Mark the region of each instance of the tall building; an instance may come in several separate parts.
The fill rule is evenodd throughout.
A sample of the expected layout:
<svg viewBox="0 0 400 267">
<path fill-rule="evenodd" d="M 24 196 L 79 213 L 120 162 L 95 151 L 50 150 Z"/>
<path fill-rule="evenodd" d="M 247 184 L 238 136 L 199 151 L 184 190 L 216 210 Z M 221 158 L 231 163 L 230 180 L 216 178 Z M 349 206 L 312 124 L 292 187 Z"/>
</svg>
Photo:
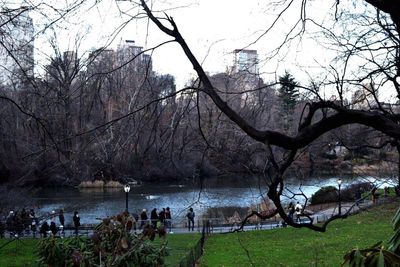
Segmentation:
<svg viewBox="0 0 400 267">
<path fill-rule="evenodd" d="M 236 49 L 235 51 L 234 49 L 234 66 L 233 71 L 234 73 L 238 72 L 247 73 L 255 75 L 258 75 L 259 72 L 258 67 L 258 57 L 257 50 L 240 49 Z"/>
<path fill-rule="evenodd" d="M 146 72 L 151 75 L 152 69 L 152 61 L 151 56 L 143 52 L 143 47 L 135 45 L 135 41 L 131 40 L 124 40 L 126 41 L 121 41 L 116 50 L 110 49 L 102 48 L 95 50 L 89 54 L 89 62 L 88 66 L 89 70 L 93 72 L 94 66 L 100 66 L 108 71 L 115 69 L 122 69 L 132 71 L 137 71 L 142 73 Z"/>
<path fill-rule="evenodd" d="M 131 69 L 133 66 L 133 70 L 136 71 L 140 70 L 144 70 L 144 64 L 151 64 L 151 60 L 149 56 L 145 56 L 143 52 L 143 47 L 139 46 L 136 45 L 134 40 L 124 40 L 126 41 L 121 41 L 121 42 L 118 46 L 116 51 L 118 63 L 122 65 L 129 64 Z"/>
<path fill-rule="evenodd" d="M 34 47 L 33 43 L 34 31 L 33 21 L 29 14 L 29 8 L 25 7 L 13 8 L 2 7 L 0 10 L 0 39 L 2 44 L 0 47 L 0 84 L 11 86 L 17 89 L 29 79 L 33 77 L 34 69 Z"/>
<path fill-rule="evenodd" d="M 257 50 L 241 49 L 235 49 L 234 52 L 234 63 L 232 67 L 232 71 L 231 75 L 235 81 L 235 89 L 239 92 L 243 92 L 241 94 L 240 107 L 245 107 L 245 106 L 254 104 L 256 101 L 255 91 L 251 92 L 259 87 L 262 82 L 259 76 L 258 61 L 258 57 Z"/>
</svg>

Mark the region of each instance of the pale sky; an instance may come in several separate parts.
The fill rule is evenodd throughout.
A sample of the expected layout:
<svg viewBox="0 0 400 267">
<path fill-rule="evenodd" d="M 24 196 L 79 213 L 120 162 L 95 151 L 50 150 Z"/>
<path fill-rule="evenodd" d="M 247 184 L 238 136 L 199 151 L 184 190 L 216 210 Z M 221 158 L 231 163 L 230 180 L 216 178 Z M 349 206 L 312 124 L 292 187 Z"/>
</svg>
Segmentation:
<svg viewBox="0 0 400 267">
<path fill-rule="evenodd" d="M 233 63 L 233 50 L 240 48 L 256 49 L 259 55 L 261 71 L 268 81 L 275 78 L 265 74 L 277 71 L 280 75 L 286 70 L 297 69 L 298 57 L 301 57 L 302 64 L 315 65 L 312 55 L 321 57 L 323 52 L 318 53 L 314 45 L 310 45 L 310 40 L 304 39 L 304 46 L 297 46 L 288 54 L 284 63 L 277 60 L 262 61 L 283 39 L 290 26 L 294 23 L 291 18 L 299 18 L 298 6 L 293 6 L 288 12 L 287 18 L 280 20 L 278 26 L 268 35 L 262 38 L 256 43 L 250 46 L 271 24 L 279 10 L 266 10 L 265 1 L 213 0 L 206 0 L 190 1 L 179 1 L 180 6 L 188 6 L 166 12 L 173 17 L 185 39 L 198 59 L 210 73 L 222 72 Z M 192 68 L 178 46 L 174 44 L 169 44 L 156 52 L 153 57 L 155 68 L 160 71 L 174 74 L 177 78 L 178 84 L 182 85 L 191 75 L 187 72 L 192 72 Z M 123 36 L 128 36 L 136 30 L 138 42 L 149 47 L 169 39 L 151 24 L 150 24 L 148 37 L 142 35 L 141 31 L 144 27 L 138 22 L 125 30 Z M 121 8 L 130 5 L 127 3 L 120 3 Z M 156 0 L 154 8 L 162 10 L 162 6 L 158 8 Z M 178 4 L 166 5 L 166 8 L 179 5 Z M 147 21 L 142 21 L 143 25 L 147 25 Z"/>
<path fill-rule="evenodd" d="M 318 51 L 311 40 L 304 38 L 302 45 L 294 45 L 288 54 L 285 53 L 273 60 L 263 61 L 268 55 L 283 39 L 284 35 L 300 16 L 299 6 L 293 6 L 279 22 L 272 32 L 251 45 L 271 24 L 282 7 L 276 10 L 268 9 L 265 1 L 213 0 L 200 0 L 160 1 L 154 0 L 153 10 L 164 10 L 169 15 L 173 17 L 185 39 L 195 55 L 203 64 L 205 70 L 211 73 L 224 72 L 228 66 L 232 66 L 234 57 L 232 53 L 234 49 L 243 48 L 256 49 L 259 55 L 261 76 L 267 80 L 274 80 L 276 76 L 266 74 L 277 71 L 279 76 L 286 70 L 297 72 L 299 62 L 304 66 L 312 68 L 318 65 L 314 59 L 318 57 L 320 65 L 330 58 L 322 51 Z M 66 18 L 55 30 L 61 51 L 74 49 L 77 36 L 83 37 L 79 47 L 80 54 L 103 46 L 108 42 L 104 39 L 109 37 L 121 23 L 127 20 L 128 16 L 120 14 L 121 10 L 133 16 L 142 11 L 133 7 L 132 3 L 126 2 L 116 2 L 112 0 L 103 0 L 93 8 L 90 4 L 93 0 L 78 12 Z M 154 51 L 153 58 L 153 65 L 155 70 L 160 73 L 167 73 L 175 75 L 178 87 L 183 86 L 194 74 L 190 64 L 177 44 L 168 44 Z M 135 40 L 137 45 L 149 48 L 170 39 L 145 18 L 134 20 L 124 27 L 111 45 L 115 48 L 121 39 Z M 48 45 L 48 33 L 37 39 L 35 45 L 37 49 L 36 58 L 40 59 L 46 54 L 51 55 L 51 50 Z M 319 19 L 323 19 L 330 6 L 317 6 L 321 10 Z M 37 14 L 32 14 L 37 24 L 43 20 Z M 284 61 L 280 61 L 282 55 L 287 55 Z"/>
<path fill-rule="evenodd" d="M 266 1 L 252 0 L 245 1 L 241 0 L 154 0 L 147 3 L 155 10 L 163 10 L 175 20 L 183 36 L 200 62 L 203 62 L 204 69 L 211 73 L 224 72 L 227 67 L 232 66 L 234 57 L 232 51 L 239 48 L 257 49 L 259 57 L 261 77 L 268 81 L 273 81 L 286 70 L 291 71 L 300 82 L 305 85 L 309 82 L 307 72 L 317 78 L 322 69 L 328 67 L 335 54 L 331 51 L 321 47 L 308 35 L 291 43 L 290 49 L 286 46 L 278 56 L 271 59 L 265 60 L 270 54 L 282 41 L 294 24 L 300 17 L 299 1 L 294 1 L 296 5 L 291 6 L 268 34 L 259 39 L 262 34 L 272 23 L 283 7 L 272 8 Z M 128 19 L 128 15 L 121 15 L 121 11 L 133 16 L 143 11 L 127 1 L 102 0 L 93 7 L 94 0 L 88 0 L 86 5 L 77 12 L 72 14 L 54 28 L 61 51 L 73 50 L 78 36 L 84 39 L 80 40 L 79 50 L 82 54 L 93 49 L 97 49 L 108 44 L 107 40 L 117 27 Z M 156 50 L 152 55 L 154 71 L 164 74 L 170 73 L 175 76 L 178 87 L 182 87 L 194 74 L 192 67 L 177 44 L 171 43 Z M 171 39 L 158 29 L 142 15 L 140 19 L 134 19 L 122 29 L 111 43 L 111 47 L 116 47 L 119 42 L 126 39 L 135 40 L 137 45 L 149 48 Z M 334 11 L 332 5 L 336 1 L 308 1 L 312 6 L 307 9 L 307 15 L 313 17 L 318 22 L 325 22 L 328 26 L 332 24 L 328 15 Z M 51 50 L 48 45 L 49 32 L 36 40 L 36 59 L 40 60 L 45 55 L 51 55 Z M 33 14 L 35 22 L 43 28 L 41 15 Z M 51 0 L 45 3 L 61 4 L 75 2 L 67 0 L 63 2 Z M 309 22 L 306 27 L 311 31 L 316 30 Z M 47 11 L 45 15 L 56 16 L 56 14 Z M 162 18 L 164 13 L 157 13 Z M 293 32 L 298 32 L 298 28 Z"/>
</svg>

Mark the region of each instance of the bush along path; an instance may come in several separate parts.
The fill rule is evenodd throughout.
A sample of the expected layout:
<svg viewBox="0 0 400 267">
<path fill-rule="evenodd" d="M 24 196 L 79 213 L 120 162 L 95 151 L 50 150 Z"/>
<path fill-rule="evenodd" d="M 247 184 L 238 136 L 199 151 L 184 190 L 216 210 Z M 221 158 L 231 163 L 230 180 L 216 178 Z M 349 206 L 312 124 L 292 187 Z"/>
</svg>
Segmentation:
<svg viewBox="0 0 400 267">
<path fill-rule="evenodd" d="M 158 247 L 150 241 L 155 238 L 155 232 L 150 229 L 139 236 L 131 233 L 133 222 L 128 213 L 125 212 L 109 219 L 104 219 L 103 222 L 96 227 L 91 238 L 82 238 L 78 236 L 73 238 L 64 239 L 53 237 L 45 238 L 40 241 L 38 249 L 39 259 L 39 265 L 44 266 L 111 266 L 115 267 L 124 266 L 146 266 L 151 267 L 164 266 L 164 258 L 166 254 L 166 242 L 162 242 Z M 159 232 L 160 237 L 166 237 Z"/>
</svg>

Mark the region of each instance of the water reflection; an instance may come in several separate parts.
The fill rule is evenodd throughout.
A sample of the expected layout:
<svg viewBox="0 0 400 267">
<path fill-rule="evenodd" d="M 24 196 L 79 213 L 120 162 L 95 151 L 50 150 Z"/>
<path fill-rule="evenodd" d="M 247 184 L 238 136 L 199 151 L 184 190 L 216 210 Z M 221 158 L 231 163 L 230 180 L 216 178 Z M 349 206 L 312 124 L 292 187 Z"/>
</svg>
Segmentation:
<svg viewBox="0 0 400 267">
<path fill-rule="evenodd" d="M 232 206 L 247 207 L 253 204 L 259 203 L 261 199 L 261 195 L 265 195 L 266 191 L 266 187 L 259 187 L 257 182 L 244 181 L 243 183 L 232 183 L 230 182 L 224 185 L 220 182 L 216 185 L 211 183 L 207 184 L 200 190 L 198 186 L 188 185 L 143 185 L 132 188 L 129 194 L 129 208 L 131 212 L 139 213 L 144 208 L 149 211 L 156 207 L 159 210 L 164 207 L 170 207 L 172 211 L 172 215 L 174 219 L 184 220 L 189 207 L 193 207 L 198 216 L 208 208 Z M 81 216 L 81 223 L 93 223 L 98 222 L 98 219 L 117 214 L 125 209 L 125 192 L 120 188 L 95 188 L 73 189 L 46 189 L 42 190 L 33 196 L 36 201 L 39 205 L 39 213 L 44 213 L 63 208 L 66 213 L 66 222 L 71 224 L 72 214 L 74 210 L 78 210 Z M 300 188 L 306 196 L 310 196 L 322 186 L 332 185 L 337 186 L 337 177 L 332 177 L 328 179 L 313 179 L 303 183 Z M 287 186 L 291 192 L 299 192 L 300 184 L 297 180 L 290 181 L 289 179 Z M 344 180 L 342 185 L 350 184 L 361 180 L 361 178 L 356 179 Z"/>
<path fill-rule="evenodd" d="M 84 194 L 101 194 L 105 191 L 110 192 L 124 192 L 122 186 L 121 188 L 115 187 L 106 188 L 98 187 L 99 188 L 95 187 L 91 188 L 78 188 L 79 192 L 83 193 Z"/>
</svg>

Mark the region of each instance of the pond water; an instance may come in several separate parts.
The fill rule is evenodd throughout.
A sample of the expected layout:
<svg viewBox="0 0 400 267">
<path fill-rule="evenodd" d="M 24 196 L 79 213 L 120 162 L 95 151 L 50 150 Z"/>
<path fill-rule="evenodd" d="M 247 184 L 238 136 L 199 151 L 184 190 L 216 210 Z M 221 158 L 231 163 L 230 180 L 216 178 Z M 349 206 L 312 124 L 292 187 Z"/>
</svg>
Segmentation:
<svg viewBox="0 0 400 267">
<path fill-rule="evenodd" d="M 189 207 L 193 207 L 197 215 L 201 214 L 208 208 L 233 206 L 244 207 L 248 207 L 261 201 L 261 195 L 266 193 L 264 186 L 261 191 L 256 180 L 241 180 L 236 182 L 228 181 L 220 181 L 205 184 L 201 190 L 198 186 L 182 185 L 143 185 L 135 187 L 131 187 L 129 194 L 129 211 L 139 213 L 143 208 L 147 209 L 148 213 L 154 208 L 160 209 L 167 206 L 171 208 L 171 212 L 174 220 L 183 220 L 186 213 Z M 50 212 L 53 210 L 64 209 L 67 224 L 72 223 L 72 212 L 78 210 L 81 218 L 81 223 L 98 223 L 99 219 L 117 214 L 125 209 L 125 193 L 122 188 L 118 189 L 76 189 L 72 188 L 62 189 L 53 189 L 48 188 L 38 191 L 32 198 L 37 204 L 36 212 L 39 216 Z M 320 187 L 330 185 L 336 186 L 338 177 L 331 177 L 322 179 L 310 179 L 302 183 L 301 188 L 305 195 L 310 196 L 317 191 Z M 294 192 L 299 193 L 300 184 L 293 180 L 286 184 L 287 188 Z M 343 179 L 343 187 L 352 183 L 364 181 L 366 178 Z M 385 182 L 381 182 L 379 186 L 386 186 Z M 374 178 L 369 177 L 368 180 L 374 180 Z"/>
</svg>

